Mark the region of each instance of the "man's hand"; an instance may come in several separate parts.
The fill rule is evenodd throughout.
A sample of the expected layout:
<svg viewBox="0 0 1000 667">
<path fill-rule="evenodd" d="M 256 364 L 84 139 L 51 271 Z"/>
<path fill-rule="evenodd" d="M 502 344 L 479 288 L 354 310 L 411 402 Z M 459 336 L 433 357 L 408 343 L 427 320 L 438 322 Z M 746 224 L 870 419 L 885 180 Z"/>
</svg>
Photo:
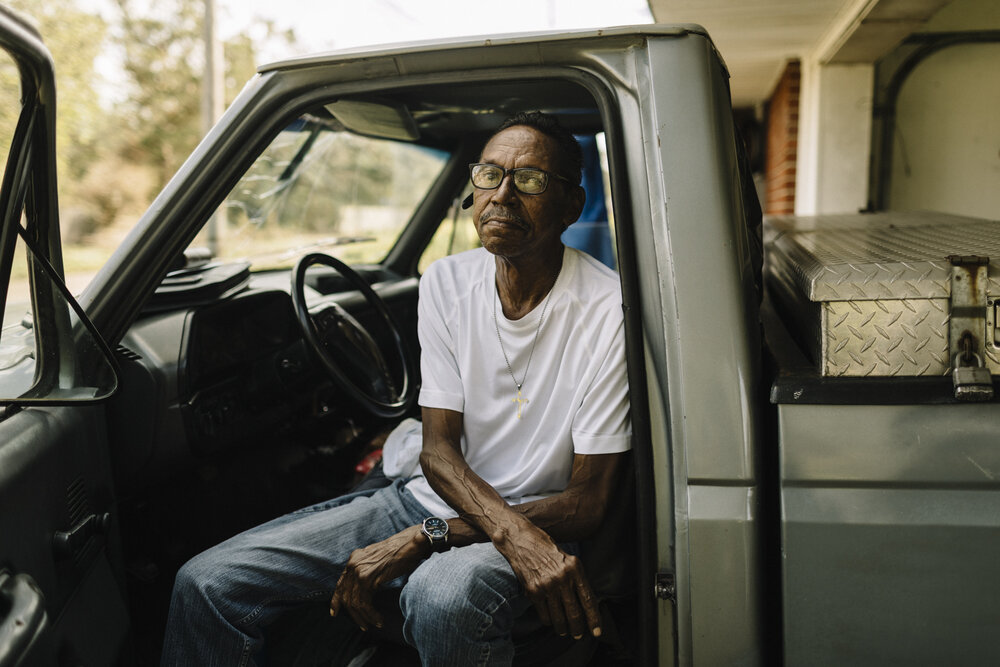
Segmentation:
<svg viewBox="0 0 1000 667">
<path fill-rule="evenodd" d="M 366 630 L 371 626 L 382 628 L 383 616 L 374 608 L 373 593 L 383 584 L 405 574 L 411 573 L 430 552 L 427 540 L 420 532 L 420 526 L 413 526 L 385 540 L 353 551 L 339 580 L 330 603 L 330 613 L 333 617 L 345 609 L 362 630 Z"/>
<path fill-rule="evenodd" d="M 459 521 L 449 520 L 449 542 L 458 546 L 469 542 L 490 540 L 507 560 L 537 609 L 542 621 L 552 625 L 559 634 L 580 637 L 588 630 L 596 637 L 601 633 L 597 602 L 578 559 L 563 552 L 556 546 L 555 540 L 570 542 L 588 538 L 599 527 L 615 485 L 623 454 L 574 455 L 572 472 L 567 489 L 554 495 L 512 507 L 488 484 L 471 470 L 461 450 L 463 413 L 442 409 L 423 408 L 423 447 L 420 460 L 422 469 L 431 486 L 459 515 Z"/>
<path fill-rule="evenodd" d="M 596 597 L 590 587 L 579 559 L 560 550 L 546 533 L 528 522 L 525 526 L 495 546 L 505 557 L 520 580 L 528 597 L 536 608 L 542 622 L 551 626 L 561 636 L 569 634 L 578 640 L 587 631 L 596 637 L 601 635 L 600 620 Z"/>
</svg>

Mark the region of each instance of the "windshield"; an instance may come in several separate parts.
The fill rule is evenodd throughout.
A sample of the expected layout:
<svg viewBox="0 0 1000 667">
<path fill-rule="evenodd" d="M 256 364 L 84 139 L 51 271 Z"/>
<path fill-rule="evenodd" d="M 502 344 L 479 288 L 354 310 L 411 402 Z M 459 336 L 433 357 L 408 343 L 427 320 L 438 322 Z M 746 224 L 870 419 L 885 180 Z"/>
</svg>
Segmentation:
<svg viewBox="0 0 1000 667">
<path fill-rule="evenodd" d="M 289 268 L 302 254 L 321 249 L 351 264 L 377 263 L 387 254 L 448 158 L 448 153 L 410 143 L 367 137 L 339 130 L 326 120 L 306 114 L 283 130 L 253 164 L 191 245 L 207 248 L 217 260 L 249 260 L 254 270 Z"/>
</svg>

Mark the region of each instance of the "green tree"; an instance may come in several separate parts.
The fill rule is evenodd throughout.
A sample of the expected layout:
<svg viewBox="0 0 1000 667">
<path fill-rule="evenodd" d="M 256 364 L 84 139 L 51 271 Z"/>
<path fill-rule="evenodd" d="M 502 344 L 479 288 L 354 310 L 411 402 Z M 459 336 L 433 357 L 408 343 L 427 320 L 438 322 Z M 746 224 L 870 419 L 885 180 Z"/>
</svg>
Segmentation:
<svg viewBox="0 0 1000 667">
<path fill-rule="evenodd" d="M 57 149 L 64 240 L 72 243 L 89 239 L 91 233 L 139 214 L 180 165 L 202 136 L 200 104 L 204 60 L 203 27 L 204 0 L 115 0 L 118 15 L 109 22 L 80 8 L 80 0 L 0 0 L 28 18 L 38 29 L 54 58 L 57 90 Z M 247 34 L 238 35 L 224 45 L 226 104 L 231 101 L 255 71 L 255 40 L 294 42 L 294 34 L 277 32 L 271 24 L 259 20 Z M 0 164 L 4 163 L 19 107 L 18 74 L 10 59 L 0 59 Z M 95 63 L 102 53 L 107 63 L 120 56 L 124 85 L 103 98 L 98 93 L 106 85 Z"/>
<path fill-rule="evenodd" d="M 279 30 L 272 21 L 258 18 L 252 22 L 248 31 L 234 36 L 224 42 L 225 79 L 226 104 L 231 102 L 254 74 L 258 65 L 258 50 L 265 45 L 285 47 L 291 52 L 295 47 L 297 39 L 293 30 Z"/>
<path fill-rule="evenodd" d="M 62 189 L 71 193 L 86 173 L 99 146 L 105 139 L 106 117 L 99 103 L 96 85 L 100 81 L 94 63 L 104 44 L 107 28 L 102 18 L 77 8 L 76 0 L 47 0 L 43 4 L 33 0 L 5 0 L 7 5 L 27 17 L 38 29 L 51 53 L 55 64 L 57 96 L 57 146 L 58 174 Z M 5 63 L 3 71 L 3 93 L 5 101 L 18 98 L 9 96 L 17 87 L 17 73 Z M 18 110 L 17 105 L 6 103 L 0 109 L 0 123 L 12 129 Z"/>
<path fill-rule="evenodd" d="M 127 98 L 116 110 L 124 132 L 122 149 L 128 159 L 149 164 L 156 169 L 159 177 L 157 187 L 163 184 L 197 143 L 201 135 L 200 120 L 200 85 L 203 66 L 202 27 L 202 3 L 197 0 L 169 0 L 158 2 L 153 14 L 150 5 L 132 0 L 115 0 L 122 16 L 116 39 L 124 56 L 124 69 L 127 76 Z"/>
<path fill-rule="evenodd" d="M 13 60 L 5 53 L 0 53 L 0 164 L 5 166 L 13 136 L 17 115 L 20 110 L 20 94 L 19 75 Z"/>
<path fill-rule="evenodd" d="M 124 68 L 128 78 L 128 98 L 120 109 L 122 127 L 126 128 L 128 141 L 123 148 L 128 151 L 130 159 L 146 162 L 157 169 L 156 189 L 162 187 L 196 145 L 202 136 L 200 103 L 205 59 L 203 36 L 204 0 L 158 0 L 155 5 L 147 0 L 115 0 L 122 17 L 117 40 L 125 56 Z M 255 70 L 255 47 L 250 37 L 243 33 L 224 43 L 226 104 L 230 103 Z M 279 39 L 293 44 L 294 34 L 277 32 L 270 23 L 263 23 L 265 39 Z"/>
</svg>

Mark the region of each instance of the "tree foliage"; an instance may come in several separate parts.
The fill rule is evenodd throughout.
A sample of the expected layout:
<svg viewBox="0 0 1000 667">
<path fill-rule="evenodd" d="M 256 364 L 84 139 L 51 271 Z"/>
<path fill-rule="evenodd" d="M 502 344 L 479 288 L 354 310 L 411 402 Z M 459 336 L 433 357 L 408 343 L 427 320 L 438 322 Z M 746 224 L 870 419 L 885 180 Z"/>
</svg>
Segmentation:
<svg viewBox="0 0 1000 667">
<path fill-rule="evenodd" d="M 116 39 L 124 54 L 124 69 L 127 76 L 127 97 L 118 109 L 126 139 L 122 149 L 130 160 L 144 161 L 157 169 L 162 183 L 179 165 L 181 158 L 192 150 L 201 136 L 200 117 L 201 71 L 203 67 L 201 3 L 194 0 L 168 0 L 157 4 L 156 15 L 150 13 L 151 7 L 142 7 L 134 0 L 115 0 L 122 16 Z"/>
<path fill-rule="evenodd" d="M 125 56 L 125 71 L 128 77 L 128 96 L 120 111 L 129 139 L 124 149 L 131 152 L 130 159 L 143 161 L 155 167 L 158 173 L 157 190 L 173 174 L 203 135 L 200 104 L 205 66 L 204 39 L 204 0 L 158 0 L 155 4 L 146 0 L 115 0 L 122 18 L 116 38 Z M 255 48 L 250 36 L 238 35 L 224 44 L 226 103 L 230 102 L 254 71 Z M 264 23 L 266 38 L 295 39 L 289 33 L 277 33 L 270 24 Z"/>
<path fill-rule="evenodd" d="M 57 151 L 59 175 L 61 183 L 70 184 L 80 180 L 89 168 L 98 145 L 102 142 L 107 125 L 105 113 L 99 103 L 95 85 L 98 80 L 95 68 L 95 60 L 103 45 L 107 27 L 102 18 L 77 9 L 75 0 L 46 0 L 43 4 L 33 0 L 5 0 L 6 4 L 27 17 L 38 29 L 51 53 L 55 64 L 57 95 Z M 0 106 L 0 122 L 6 133 L 14 127 L 19 107 L 15 102 L 19 97 L 16 71 L 5 56 L 3 83 L 4 104 Z"/>
<path fill-rule="evenodd" d="M 114 223 L 124 215 L 136 216 L 169 179 L 202 137 L 201 100 L 205 58 L 203 30 L 205 0 L 116 0 L 107 20 L 82 8 L 80 0 L 2 0 L 36 26 L 53 56 L 56 72 L 57 98 L 57 150 L 64 238 L 71 242 Z M 294 34 L 277 32 L 271 23 L 258 21 L 249 34 L 239 34 L 224 44 L 226 105 L 230 103 L 255 71 L 256 48 L 262 40 L 294 43 Z M 4 159 L 19 109 L 18 73 L 9 58 L 0 58 L 0 149 Z M 111 93 L 96 64 L 100 54 L 110 63 L 108 55 L 121 57 L 121 72 L 113 77 L 118 88 Z"/>
</svg>

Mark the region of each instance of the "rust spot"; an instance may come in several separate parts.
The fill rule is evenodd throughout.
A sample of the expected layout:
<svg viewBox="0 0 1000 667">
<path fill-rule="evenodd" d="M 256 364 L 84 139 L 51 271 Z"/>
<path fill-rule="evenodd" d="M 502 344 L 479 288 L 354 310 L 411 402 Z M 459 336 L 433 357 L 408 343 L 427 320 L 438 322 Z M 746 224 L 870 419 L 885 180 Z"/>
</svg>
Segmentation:
<svg viewBox="0 0 1000 667">
<path fill-rule="evenodd" d="M 978 271 L 970 266 L 962 266 L 963 270 L 965 270 L 969 277 L 969 290 L 970 294 L 974 295 L 977 291 L 977 281 Z"/>
<path fill-rule="evenodd" d="M 950 255 L 947 259 L 951 264 L 961 270 L 968 276 L 969 294 L 975 296 L 978 286 L 978 267 L 989 265 L 990 259 L 987 257 L 972 255 L 966 256 L 954 255 Z M 964 276 L 960 275 L 954 279 L 959 282 Z"/>
</svg>

